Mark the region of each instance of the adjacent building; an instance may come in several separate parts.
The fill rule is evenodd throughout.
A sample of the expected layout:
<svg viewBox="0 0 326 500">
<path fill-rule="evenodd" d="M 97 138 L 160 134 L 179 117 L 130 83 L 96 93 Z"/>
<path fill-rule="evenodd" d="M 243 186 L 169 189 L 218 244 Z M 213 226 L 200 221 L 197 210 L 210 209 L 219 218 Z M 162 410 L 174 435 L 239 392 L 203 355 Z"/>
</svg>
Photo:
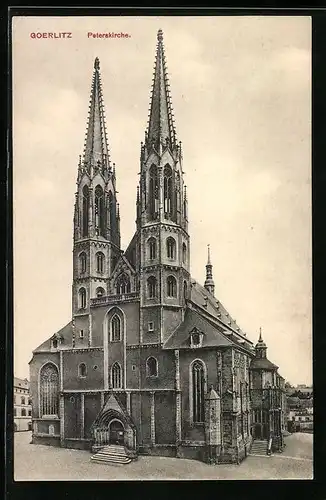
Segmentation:
<svg viewBox="0 0 326 500">
<path fill-rule="evenodd" d="M 22 379 L 15 377 L 14 378 L 13 396 L 14 398 L 14 431 L 24 431 L 31 430 L 32 424 L 32 408 L 31 403 L 29 382 L 26 378 Z"/>
<path fill-rule="evenodd" d="M 31 391 L 33 399 L 33 442 L 65 447 L 95 450 L 106 444 L 122 444 L 135 455 L 146 454 L 199 459 L 210 463 L 239 462 L 249 453 L 253 438 L 273 440 L 277 449 L 282 448 L 283 411 L 282 384 L 276 368 L 266 358 L 266 346 L 260 338 L 256 348 L 220 301 L 216 294 L 209 248 L 206 269 L 206 279 L 203 286 L 192 278 L 190 271 L 191 244 L 188 229 L 188 200 L 184 177 L 182 144 L 177 140 L 166 68 L 162 31 L 158 35 L 148 126 L 140 150 L 140 175 L 136 193 L 136 226 L 134 235 L 125 251 L 120 246 L 120 210 L 117 196 L 118 170 L 110 158 L 105 123 L 99 59 L 95 58 L 84 152 L 79 159 L 74 214 L 72 308 L 72 320 L 34 350 L 30 366 Z"/>
</svg>

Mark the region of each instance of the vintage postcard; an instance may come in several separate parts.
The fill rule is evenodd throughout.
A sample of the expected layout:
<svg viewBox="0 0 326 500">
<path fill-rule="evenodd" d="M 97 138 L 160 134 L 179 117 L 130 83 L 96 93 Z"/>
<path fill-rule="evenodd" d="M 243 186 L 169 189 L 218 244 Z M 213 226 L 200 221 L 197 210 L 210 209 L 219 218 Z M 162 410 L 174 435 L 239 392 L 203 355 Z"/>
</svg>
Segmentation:
<svg viewBox="0 0 326 500">
<path fill-rule="evenodd" d="M 12 22 L 14 266 L 14 380 L 13 385 L 14 481 L 87 480 L 128 480 L 313 479 L 311 175 L 311 18 L 307 16 L 265 16 L 70 16 L 14 16 Z"/>
</svg>

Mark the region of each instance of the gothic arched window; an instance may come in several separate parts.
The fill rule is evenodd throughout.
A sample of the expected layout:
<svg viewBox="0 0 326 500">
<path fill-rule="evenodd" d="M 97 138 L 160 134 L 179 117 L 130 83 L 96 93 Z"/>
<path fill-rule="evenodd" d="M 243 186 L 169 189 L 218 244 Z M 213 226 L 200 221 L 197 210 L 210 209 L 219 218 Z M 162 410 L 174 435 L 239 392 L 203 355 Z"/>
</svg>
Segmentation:
<svg viewBox="0 0 326 500">
<path fill-rule="evenodd" d="M 79 308 L 81 309 L 85 309 L 86 307 L 86 289 L 84 288 L 80 288 L 79 291 Z"/>
<path fill-rule="evenodd" d="M 104 193 L 102 187 L 98 184 L 95 189 L 95 227 L 97 231 L 98 235 L 105 236 L 105 214 Z"/>
<path fill-rule="evenodd" d="M 86 271 L 87 257 L 85 252 L 81 252 L 79 255 L 80 272 L 83 273 L 87 272 Z"/>
<path fill-rule="evenodd" d="M 97 287 L 96 292 L 96 297 L 101 298 L 99 297 L 105 296 L 105 290 L 101 287 Z"/>
<path fill-rule="evenodd" d="M 113 191 L 109 191 L 108 200 L 108 207 L 110 223 L 111 239 L 115 235 L 116 229 L 116 208 L 114 198 L 112 192 Z"/>
<path fill-rule="evenodd" d="M 40 388 L 39 386 L 40 394 L 40 416 L 46 416 L 53 415 L 57 416 L 59 408 L 59 376 L 58 371 L 54 364 L 48 363 L 42 367 L 40 373 Z"/>
<path fill-rule="evenodd" d="M 149 258 L 151 260 L 152 260 L 156 258 L 156 239 L 152 237 L 148 240 Z"/>
<path fill-rule="evenodd" d="M 87 368 L 85 363 L 80 363 L 78 367 L 78 376 L 83 378 L 86 377 L 87 373 Z"/>
<path fill-rule="evenodd" d="M 99 273 L 103 273 L 104 271 L 104 267 L 105 257 L 103 253 L 101 252 L 97 252 L 96 254 L 96 258 L 97 272 Z"/>
<path fill-rule="evenodd" d="M 153 164 L 150 169 L 149 176 L 149 211 L 150 215 L 152 218 L 156 218 L 158 210 L 158 195 L 159 197 L 158 188 L 158 180 L 157 167 Z"/>
<path fill-rule="evenodd" d="M 202 362 L 197 360 L 193 363 L 191 371 L 192 401 L 192 419 L 194 423 L 200 423 L 204 422 L 204 407 L 205 385 L 205 375 L 204 366 Z"/>
<path fill-rule="evenodd" d="M 111 320 L 110 325 L 110 335 L 111 341 L 116 342 L 121 340 L 121 321 L 120 317 L 116 314 L 115 313 Z"/>
<path fill-rule="evenodd" d="M 128 275 L 124 273 L 120 275 L 119 275 L 116 281 L 116 293 L 119 295 L 130 293 L 131 289 L 130 279 Z"/>
<path fill-rule="evenodd" d="M 157 281 L 155 277 L 154 276 L 150 276 L 147 281 L 147 286 L 148 298 L 154 298 L 156 297 L 157 289 Z"/>
<path fill-rule="evenodd" d="M 176 243 L 173 237 L 168 237 L 166 242 L 167 252 L 167 257 L 174 260 L 176 257 Z"/>
<path fill-rule="evenodd" d="M 117 389 L 122 388 L 122 384 L 121 369 L 120 364 L 117 362 L 115 362 L 112 367 L 111 374 L 112 388 L 113 388 Z"/>
<path fill-rule="evenodd" d="M 187 262 L 187 247 L 185 243 L 183 243 L 182 246 L 182 262 L 185 263 Z"/>
<path fill-rule="evenodd" d="M 164 214 L 166 218 L 172 218 L 173 209 L 172 202 L 173 198 L 172 181 L 172 171 L 171 166 L 167 165 L 164 167 L 164 171 L 163 173 L 164 177 L 163 186 Z"/>
<path fill-rule="evenodd" d="M 149 357 L 146 362 L 146 373 L 148 377 L 157 377 L 158 375 L 158 363 L 155 357 Z"/>
<path fill-rule="evenodd" d="M 82 234 L 83 238 L 88 236 L 89 216 L 89 190 L 87 185 L 86 184 L 83 188 L 82 201 Z"/>
<path fill-rule="evenodd" d="M 177 285 L 176 278 L 173 276 L 168 276 L 167 281 L 167 296 L 170 297 L 176 297 L 177 295 Z"/>
</svg>

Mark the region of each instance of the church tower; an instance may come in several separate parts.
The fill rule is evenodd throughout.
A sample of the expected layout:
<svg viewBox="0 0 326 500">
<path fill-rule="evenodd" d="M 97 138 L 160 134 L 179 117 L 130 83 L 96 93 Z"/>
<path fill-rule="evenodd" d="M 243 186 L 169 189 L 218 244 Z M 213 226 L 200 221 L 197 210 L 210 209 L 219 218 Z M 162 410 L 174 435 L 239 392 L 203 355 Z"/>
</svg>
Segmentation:
<svg viewBox="0 0 326 500">
<path fill-rule="evenodd" d="M 83 333 L 79 338 L 86 339 L 91 346 L 91 328 L 90 299 L 108 294 L 110 276 L 120 253 L 120 227 L 119 208 L 116 195 L 116 185 L 115 164 L 110 162 L 102 95 L 99 58 L 95 58 L 90 97 L 88 120 L 83 155 L 79 160 L 77 182 L 77 190 L 75 196 L 74 219 L 73 268 L 72 302 L 73 324 L 77 328 L 79 324 Z"/>
<path fill-rule="evenodd" d="M 182 320 L 190 285 L 189 263 L 190 257 L 188 228 L 187 197 L 183 177 L 181 142 L 177 143 L 163 43 L 163 32 L 159 30 L 157 36 L 157 45 L 149 113 L 148 127 L 145 133 L 145 141 L 141 145 L 141 166 L 139 190 L 137 196 L 137 227 L 140 239 L 140 268 L 141 342 L 163 343 Z"/>
</svg>

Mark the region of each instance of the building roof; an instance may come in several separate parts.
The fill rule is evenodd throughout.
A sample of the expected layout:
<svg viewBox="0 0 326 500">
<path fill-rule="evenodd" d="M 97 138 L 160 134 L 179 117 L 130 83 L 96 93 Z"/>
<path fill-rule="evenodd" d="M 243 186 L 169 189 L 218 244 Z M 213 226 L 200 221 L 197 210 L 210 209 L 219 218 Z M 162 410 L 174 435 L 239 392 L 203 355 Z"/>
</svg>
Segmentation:
<svg viewBox="0 0 326 500">
<path fill-rule="evenodd" d="M 204 333 L 202 344 L 202 347 L 225 346 L 229 346 L 233 344 L 231 340 L 230 340 L 205 318 L 193 309 L 187 308 L 185 314 L 184 320 L 181 324 L 169 338 L 163 348 L 171 349 L 186 348 L 190 348 L 190 332 L 195 328 Z"/>
<path fill-rule="evenodd" d="M 69 338 L 70 340 L 72 337 L 72 322 L 70 322 L 67 324 L 61 329 L 57 332 L 55 333 L 58 335 L 63 339 L 63 343 L 64 345 L 64 340 Z M 33 353 L 40 352 L 45 352 L 50 350 L 51 348 L 51 340 L 55 334 L 53 334 L 50 337 L 35 349 L 34 348 Z"/>
<path fill-rule="evenodd" d="M 14 387 L 17 388 L 29 389 L 29 381 L 25 378 L 26 379 L 17 378 L 19 377 L 14 377 Z"/>
<path fill-rule="evenodd" d="M 207 290 L 204 287 L 194 280 L 191 280 L 191 295 L 190 300 L 199 306 L 204 309 L 211 315 L 215 317 L 218 321 L 222 323 L 228 328 L 233 329 L 237 333 L 245 337 L 247 336 L 241 329 L 236 322 L 230 315 L 222 303 L 218 300 Z M 245 339 L 249 342 L 252 343 L 249 339 Z"/>
<path fill-rule="evenodd" d="M 263 370 L 274 371 L 278 370 L 278 366 L 269 361 L 267 358 L 255 358 L 251 360 L 250 369 L 259 370 Z"/>
</svg>

